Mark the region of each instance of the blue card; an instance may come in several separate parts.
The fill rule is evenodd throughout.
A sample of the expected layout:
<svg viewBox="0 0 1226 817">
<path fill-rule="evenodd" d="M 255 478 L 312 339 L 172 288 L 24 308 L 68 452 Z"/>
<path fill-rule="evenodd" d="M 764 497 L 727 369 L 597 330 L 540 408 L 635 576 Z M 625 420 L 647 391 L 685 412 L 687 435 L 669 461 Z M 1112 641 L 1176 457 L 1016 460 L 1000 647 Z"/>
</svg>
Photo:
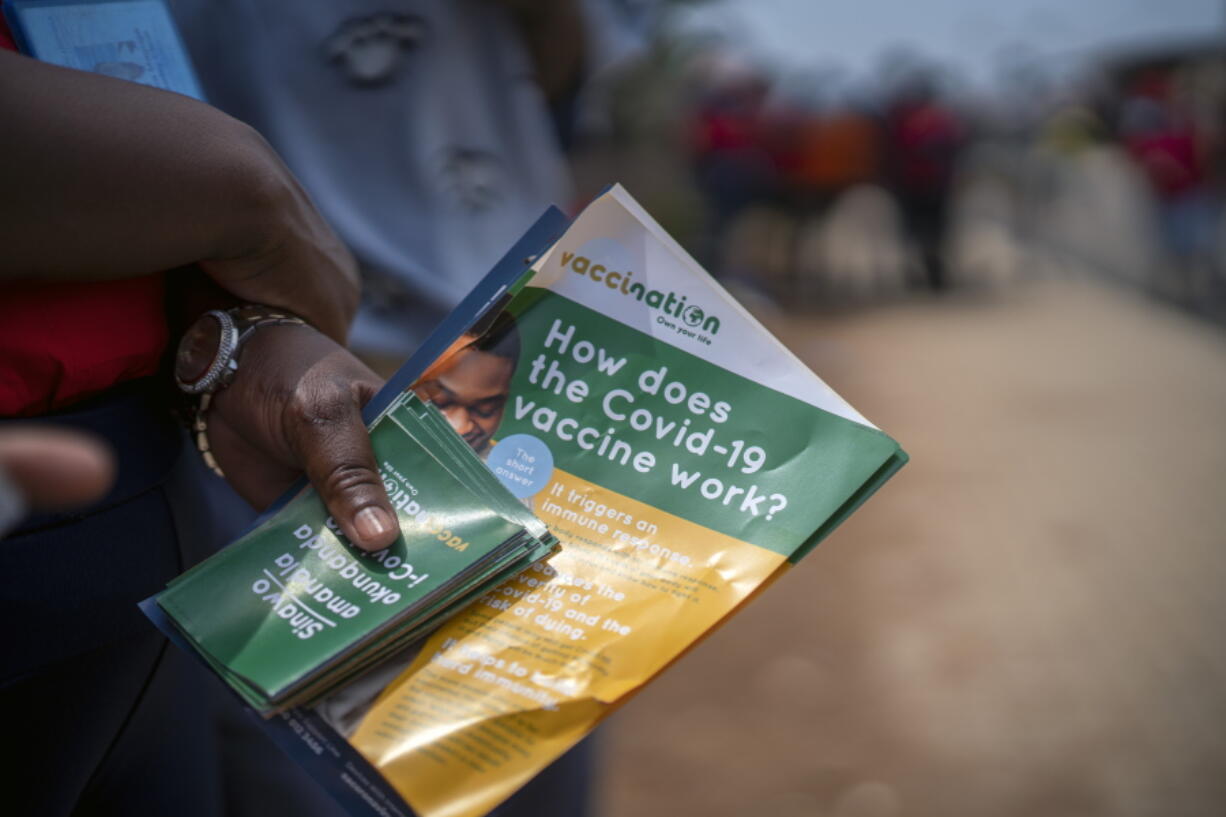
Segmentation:
<svg viewBox="0 0 1226 817">
<path fill-rule="evenodd" d="M 131 80 L 203 100 L 203 94 L 178 31 L 163 0 L 12 0 L 3 7 L 22 52 L 45 62 Z"/>
</svg>

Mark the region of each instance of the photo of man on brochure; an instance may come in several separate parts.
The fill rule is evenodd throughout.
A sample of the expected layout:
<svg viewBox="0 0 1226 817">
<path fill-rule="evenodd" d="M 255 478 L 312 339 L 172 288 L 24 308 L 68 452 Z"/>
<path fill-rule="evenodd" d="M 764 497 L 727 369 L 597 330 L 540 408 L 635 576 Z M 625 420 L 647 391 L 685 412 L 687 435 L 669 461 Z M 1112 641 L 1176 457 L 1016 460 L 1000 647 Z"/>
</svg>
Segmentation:
<svg viewBox="0 0 1226 817">
<path fill-rule="evenodd" d="M 443 414 L 452 426 L 479 455 L 487 456 L 491 441 L 501 422 L 520 353 L 520 336 L 514 319 L 501 302 L 488 311 L 483 319 L 468 330 L 429 367 L 412 387 L 419 397 L 433 403 Z"/>
</svg>

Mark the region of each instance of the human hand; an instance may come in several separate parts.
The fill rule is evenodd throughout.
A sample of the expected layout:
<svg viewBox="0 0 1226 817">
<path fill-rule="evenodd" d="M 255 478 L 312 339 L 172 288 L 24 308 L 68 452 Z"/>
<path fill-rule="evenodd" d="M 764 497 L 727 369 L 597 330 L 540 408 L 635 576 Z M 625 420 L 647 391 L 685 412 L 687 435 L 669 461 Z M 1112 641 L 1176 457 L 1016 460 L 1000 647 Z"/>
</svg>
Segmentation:
<svg viewBox="0 0 1226 817">
<path fill-rule="evenodd" d="M 101 497 L 113 482 L 115 464 L 111 452 L 97 439 L 82 433 L 29 423 L 0 428 L 0 536 L 19 521 L 26 509 L 49 510 L 63 509 L 86 504 Z M 16 495 L 4 495 L 6 477 Z"/>
<path fill-rule="evenodd" d="M 356 546 L 370 552 L 388 547 L 400 535 L 396 516 L 384 491 L 360 409 L 378 390 L 383 382 L 345 349 L 310 326 L 260 327 L 243 347 L 240 367 L 231 385 L 216 394 L 207 416 L 210 448 L 233 488 L 256 508 L 264 509 L 305 472 L 348 539 Z"/>
</svg>

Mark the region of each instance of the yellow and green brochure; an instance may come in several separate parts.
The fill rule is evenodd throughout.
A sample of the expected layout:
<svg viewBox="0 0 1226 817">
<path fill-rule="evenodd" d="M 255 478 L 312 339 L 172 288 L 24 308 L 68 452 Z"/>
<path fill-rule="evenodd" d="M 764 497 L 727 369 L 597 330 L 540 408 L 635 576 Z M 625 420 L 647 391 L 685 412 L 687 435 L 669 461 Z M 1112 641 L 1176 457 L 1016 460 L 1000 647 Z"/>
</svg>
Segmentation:
<svg viewBox="0 0 1226 817">
<path fill-rule="evenodd" d="M 430 413 L 410 392 L 431 403 L 451 427 L 449 470 L 471 493 L 483 468 L 519 500 L 518 512 L 483 491 L 480 502 L 525 535 L 547 541 L 522 515 L 538 516 L 562 545 L 560 551 L 464 604 L 464 596 L 435 611 L 428 626 L 442 622 L 423 643 L 388 637 L 357 660 L 340 657 L 329 688 L 309 687 L 289 702 L 312 701 L 262 721 L 268 732 L 354 815 L 479 817 L 501 803 L 815 546 L 907 461 L 905 453 L 783 347 L 674 242 L 620 187 L 614 186 L 569 223 L 556 209 L 546 213 L 375 398 L 371 412 L 377 446 L 385 418 Z M 288 527 L 267 558 L 305 553 Z M 184 640 L 154 604 L 143 608 L 173 639 Z M 426 470 L 402 473 L 424 493 Z M 461 438 L 473 454 L 465 461 L 453 448 Z M 276 658 L 271 676 L 295 675 Z M 397 552 L 417 569 L 420 556 Z"/>
<path fill-rule="evenodd" d="M 455 421 L 493 428 L 487 442 L 474 435 L 489 468 L 530 504 L 562 543 L 562 551 L 497 588 L 444 624 L 416 655 L 379 674 L 381 690 L 353 716 L 340 694 L 317 709 L 421 817 L 474 817 L 486 813 L 570 747 L 678 656 L 817 544 L 906 461 L 906 453 L 809 371 L 708 276 L 619 186 L 594 201 L 520 279 L 434 361 L 412 385 Z"/>
</svg>

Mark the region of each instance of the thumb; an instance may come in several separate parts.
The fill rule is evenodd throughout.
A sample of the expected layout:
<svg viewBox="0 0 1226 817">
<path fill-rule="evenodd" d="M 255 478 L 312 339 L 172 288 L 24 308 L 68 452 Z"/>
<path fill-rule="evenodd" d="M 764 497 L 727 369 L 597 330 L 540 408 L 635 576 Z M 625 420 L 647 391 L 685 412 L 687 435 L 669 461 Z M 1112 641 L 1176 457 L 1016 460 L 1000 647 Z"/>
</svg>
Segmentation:
<svg viewBox="0 0 1226 817">
<path fill-rule="evenodd" d="M 358 395 L 350 388 L 338 383 L 312 391 L 305 400 L 299 401 L 286 429 L 289 442 L 305 472 L 347 538 L 360 549 L 371 552 L 382 550 L 396 541 L 400 534 L 398 522 L 379 475 L 367 430 L 362 421 Z"/>
</svg>

